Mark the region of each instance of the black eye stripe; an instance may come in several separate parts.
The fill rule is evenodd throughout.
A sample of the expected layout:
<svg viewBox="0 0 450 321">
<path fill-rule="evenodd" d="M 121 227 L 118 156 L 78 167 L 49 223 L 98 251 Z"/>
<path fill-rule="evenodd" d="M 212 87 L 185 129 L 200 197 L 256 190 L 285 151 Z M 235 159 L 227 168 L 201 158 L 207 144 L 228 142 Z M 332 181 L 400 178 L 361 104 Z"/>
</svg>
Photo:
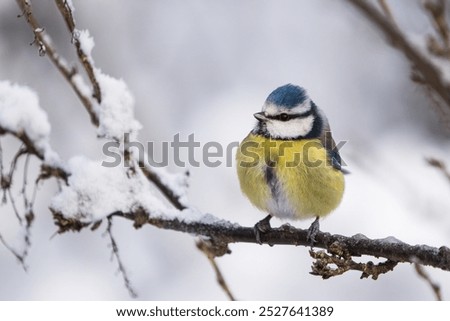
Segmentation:
<svg viewBox="0 0 450 321">
<path fill-rule="evenodd" d="M 283 113 L 276 115 L 267 115 L 266 118 L 271 119 L 282 121 L 286 121 L 297 118 L 305 118 L 313 114 L 313 110 L 312 109 L 304 113 L 298 114 L 291 114 Z"/>
</svg>

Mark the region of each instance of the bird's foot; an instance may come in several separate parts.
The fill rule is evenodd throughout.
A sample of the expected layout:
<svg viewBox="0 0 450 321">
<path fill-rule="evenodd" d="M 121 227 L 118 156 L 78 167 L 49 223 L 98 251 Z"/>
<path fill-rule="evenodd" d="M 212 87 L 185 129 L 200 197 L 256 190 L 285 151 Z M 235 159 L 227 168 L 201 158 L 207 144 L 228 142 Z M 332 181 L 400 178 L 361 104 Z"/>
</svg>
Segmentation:
<svg viewBox="0 0 450 321">
<path fill-rule="evenodd" d="M 316 240 L 315 238 L 320 231 L 320 228 L 319 217 L 316 217 L 316 218 L 309 228 L 307 234 L 307 241 L 309 241 L 312 248 Z"/>
<path fill-rule="evenodd" d="M 256 239 L 259 244 L 262 244 L 261 238 L 261 234 L 263 234 L 271 230 L 270 220 L 272 217 L 270 214 L 262 220 L 255 224 L 254 229 Z"/>
</svg>

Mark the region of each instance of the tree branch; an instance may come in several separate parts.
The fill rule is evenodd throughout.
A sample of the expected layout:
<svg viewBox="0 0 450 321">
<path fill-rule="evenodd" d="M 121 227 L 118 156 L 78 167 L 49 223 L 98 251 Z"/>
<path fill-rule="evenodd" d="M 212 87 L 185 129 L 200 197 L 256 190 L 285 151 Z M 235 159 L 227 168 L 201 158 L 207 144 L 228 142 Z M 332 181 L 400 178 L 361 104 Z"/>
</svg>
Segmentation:
<svg viewBox="0 0 450 321">
<path fill-rule="evenodd" d="M 90 116 L 92 123 L 98 126 L 99 122 L 97 115 L 94 111 L 91 99 L 84 91 L 80 83 L 81 79 L 75 68 L 70 68 L 65 60 L 57 53 L 52 44 L 51 38 L 47 35 L 44 34 L 44 28 L 41 27 L 37 20 L 33 15 L 30 2 L 27 0 L 16 0 L 16 1 L 20 8 L 24 17 L 34 33 L 35 39 L 33 43 L 39 47 L 41 55 L 47 55 L 51 61 L 69 83 L 84 106 Z"/>
<path fill-rule="evenodd" d="M 101 103 L 102 98 L 100 86 L 97 80 L 94 72 L 94 68 L 91 61 L 88 56 L 83 50 L 79 39 L 77 36 L 75 26 L 75 22 L 72 11 L 66 0 L 55 0 L 58 9 L 63 17 L 70 32 L 76 48 L 76 51 L 80 61 L 84 68 L 92 85 L 93 89 L 93 97 L 98 101 L 96 102 Z"/>
<path fill-rule="evenodd" d="M 44 161 L 45 158 L 44 151 L 38 148 L 25 132 L 23 131 L 18 132 L 7 129 L 0 126 L 0 136 L 7 134 L 14 136 L 22 142 L 24 146 L 24 152 L 21 154 L 30 154 L 36 156 L 39 160 Z M 41 173 L 38 179 L 46 179 L 52 177 L 60 178 L 67 183 L 68 177 L 71 175 L 65 169 L 57 165 L 41 164 Z M 10 176 L 13 175 L 11 171 Z"/>
<path fill-rule="evenodd" d="M 438 248 L 425 245 L 410 245 L 391 237 L 383 239 L 370 239 L 360 234 L 349 237 L 341 235 L 319 232 L 316 237 L 314 247 L 326 249 L 333 254 L 342 253 L 341 255 L 359 256 L 366 255 L 378 258 L 382 257 L 394 262 L 403 263 L 417 263 L 431 266 L 450 272 L 450 249 L 444 246 Z M 158 228 L 177 231 L 210 238 L 212 243 L 225 245 L 233 243 L 258 243 L 253 227 L 244 227 L 234 223 L 218 219 L 213 223 L 206 223 L 202 221 L 189 221 L 182 218 L 151 217 L 151 213 L 140 210 L 128 213 L 116 212 L 109 216 L 119 216 L 134 221 L 134 226 L 138 228 L 146 224 L 152 225 Z M 295 228 L 286 224 L 278 228 L 274 228 L 261 235 L 261 243 L 272 245 L 292 245 L 310 247 L 310 241 L 307 237 L 308 230 Z M 64 218 L 62 213 L 53 212 L 56 225 L 60 228 L 60 233 L 72 230 L 77 232 L 91 223 L 82 223 L 73 219 Z M 210 215 L 206 214 L 209 222 L 215 218 Z M 222 251 L 222 255 L 227 253 Z"/>
<path fill-rule="evenodd" d="M 149 181 L 153 183 L 172 205 L 178 210 L 182 210 L 188 208 L 180 201 L 180 196 L 175 193 L 168 185 L 164 183 L 160 176 L 159 176 L 148 166 L 144 162 L 140 161 L 138 164 L 140 169 Z"/>
<path fill-rule="evenodd" d="M 375 7 L 365 0 L 348 0 L 348 2 L 356 8 L 368 18 L 390 41 L 392 45 L 400 51 L 406 56 L 413 66 L 415 71 L 418 72 L 422 79 L 421 83 L 425 84 L 431 88 L 445 103 L 450 110 L 450 86 L 445 81 L 440 70 L 432 63 L 409 42 L 403 34 L 390 20 L 390 18 L 383 15 Z"/>
</svg>

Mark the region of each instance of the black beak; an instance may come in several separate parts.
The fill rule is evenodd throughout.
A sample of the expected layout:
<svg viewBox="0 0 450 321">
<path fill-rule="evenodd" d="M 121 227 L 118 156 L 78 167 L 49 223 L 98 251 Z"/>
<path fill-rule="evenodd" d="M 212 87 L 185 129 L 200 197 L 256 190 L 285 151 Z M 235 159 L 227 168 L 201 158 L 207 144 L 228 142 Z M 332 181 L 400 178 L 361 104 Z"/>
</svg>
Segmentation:
<svg viewBox="0 0 450 321">
<path fill-rule="evenodd" d="M 267 120 L 267 118 L 264 113 L 265 112 L 257 112 L 259 113 L 255 113 L 254 116 L 258 121 L 263 122 Z"/>
</svg>

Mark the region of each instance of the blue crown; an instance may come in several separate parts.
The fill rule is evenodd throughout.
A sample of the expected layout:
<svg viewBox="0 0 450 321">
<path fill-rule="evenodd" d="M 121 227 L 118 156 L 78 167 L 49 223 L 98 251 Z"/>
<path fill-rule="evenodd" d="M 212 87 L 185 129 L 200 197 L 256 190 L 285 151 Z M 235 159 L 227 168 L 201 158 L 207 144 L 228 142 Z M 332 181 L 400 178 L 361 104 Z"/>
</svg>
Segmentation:
<svg viewBox="0 0 450 321">
<path fill-rule="evenodd" d="M 271 103 L 276 105 L 285 107 L 292 108 L 304 102 L 307 98 L 307 94 L 305 90 L 301 87 L 295 85 L 289 84 L 280 87 L 276 89 L 270 94 L 266 100 L 267 103 Z"/>
</svg>

